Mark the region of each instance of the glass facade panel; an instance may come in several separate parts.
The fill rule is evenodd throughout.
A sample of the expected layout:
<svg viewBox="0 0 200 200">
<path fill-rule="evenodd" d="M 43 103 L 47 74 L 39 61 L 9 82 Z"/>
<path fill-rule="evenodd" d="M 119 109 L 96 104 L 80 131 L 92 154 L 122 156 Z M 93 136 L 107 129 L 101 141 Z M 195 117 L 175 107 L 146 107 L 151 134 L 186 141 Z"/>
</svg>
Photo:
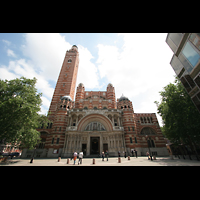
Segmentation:
<svg viewBox="0 0 200 200">
<path fill-rule="evenodd" d="M 183 66 L 179 59 L 178 59 L 176 55 L 173 55 L 172 59 L 170 63 L 174 70 L 177 76 L 178 76 L 183 68 Z"/>
<path fill-rule="evenodd" d="M 187 42 L 183 50 L 182 51 L 183 54 L 187 59 L 194 68 L 198 62 L 200 58 L 200 56 L 197 52 L 192 46 L 189 42 Z"/>
<path fill-rule="evenodd" d="M 174 43 L 177 47 L 179 45 L 181 40 L 183 36 L 181 33 L 170 33 L 170 38 Z"/>
</svg>

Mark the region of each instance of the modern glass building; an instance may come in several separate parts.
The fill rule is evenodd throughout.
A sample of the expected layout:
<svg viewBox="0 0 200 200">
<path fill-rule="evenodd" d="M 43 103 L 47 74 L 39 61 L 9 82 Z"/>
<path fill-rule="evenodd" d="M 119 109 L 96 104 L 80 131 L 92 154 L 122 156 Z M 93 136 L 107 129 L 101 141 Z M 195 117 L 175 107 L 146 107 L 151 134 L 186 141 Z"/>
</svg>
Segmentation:
<svg viewBox="0 0 200 200">
<path fill-rule="evenodd" d="M 170 62 L 170 63 L 176 74 L 179 78 L 195 105 L 199 111 L 200 113 L 200 33 L 168 33 L 166 40 L 166 42 L 172 50 L 174 54 Z"/>
</svg>

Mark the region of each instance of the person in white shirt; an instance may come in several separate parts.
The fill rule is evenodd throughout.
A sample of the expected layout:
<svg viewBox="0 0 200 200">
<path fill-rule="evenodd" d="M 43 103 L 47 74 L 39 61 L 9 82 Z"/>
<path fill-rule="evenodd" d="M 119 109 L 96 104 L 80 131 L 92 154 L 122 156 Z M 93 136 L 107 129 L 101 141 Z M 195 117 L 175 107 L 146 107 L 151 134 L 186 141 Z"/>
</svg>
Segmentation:
<svg viewBox="0 0 200 200">
<path fill-rule="evenodd" d="M 82 164 L 83 152 L 79 152 L 79 157 L 78 166 L 80 162 L 81 165 Z"/>
</svg>

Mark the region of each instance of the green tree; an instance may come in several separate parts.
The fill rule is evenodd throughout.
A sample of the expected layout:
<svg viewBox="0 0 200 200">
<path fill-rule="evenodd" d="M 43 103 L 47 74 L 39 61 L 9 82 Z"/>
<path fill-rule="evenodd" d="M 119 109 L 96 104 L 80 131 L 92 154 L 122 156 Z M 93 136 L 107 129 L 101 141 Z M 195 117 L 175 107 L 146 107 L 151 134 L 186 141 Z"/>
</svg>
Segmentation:
<svg viewBox="0 0 200 200">
<path fill-rule="evenodd" d="M 190 145 L 191 149 L 197 153 L 197 146 L 200 142 L 200 115 L 198 111 L 192 102 L 190 97 L 181 83 L 178 78 L 176 78 L 174 84 L 171 83 L 166 86 L 163 91 L 159 92 L 161 96 L 161 103 L 154 101 L 157 105 L 158 113 L 162 118 L 164 125 L 162 129 L 163 133 L 172 143 L 177 144 L 181 144 L 181 143 L 185 144 Z"/>
<path fill-rule="evenodd" d="M 42 93 L 37 93 L 35 86 L 37 80 L 36 78 L 30 79 L 26 79 L 24 76 L 19 79 L 17 78 L 13 80 L 7 81 L 9 80 L 0 80 L 0 136 L 0 140 L 4 140 L 5 143 L 19 144 L 24 147 L 31 149 L 40 141 L 40 133 L 36 129 L 43 123 L 48 123 L 47 117 L 39 115 L 40 107 L 42 102 L 41 97 Z"/>
</svg>

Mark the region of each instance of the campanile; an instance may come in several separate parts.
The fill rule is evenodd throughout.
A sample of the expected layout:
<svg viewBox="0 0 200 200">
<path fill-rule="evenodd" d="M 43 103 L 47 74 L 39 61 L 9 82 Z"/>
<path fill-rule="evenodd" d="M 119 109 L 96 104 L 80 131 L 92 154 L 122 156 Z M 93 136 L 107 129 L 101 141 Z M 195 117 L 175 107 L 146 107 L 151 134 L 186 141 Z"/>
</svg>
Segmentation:
<svg viewBox="0 0 200 200">
<path fill-rule="evenodd" d="M 64 59 L 63 63 L 57 82 L 52 99 L 49 110 L 50 114 L 50 118 L 53 117 L 56 110 L 56 106 L 59 100 L 64 96 L 69 96 L 73 102 L 74 98 L 74 97 L 76 82 L 77 77 L 79 62 L 79 56 L 78 47 L 75 45 L 73 45 L 71 49 L 67 51 Z"/>
</svg>

